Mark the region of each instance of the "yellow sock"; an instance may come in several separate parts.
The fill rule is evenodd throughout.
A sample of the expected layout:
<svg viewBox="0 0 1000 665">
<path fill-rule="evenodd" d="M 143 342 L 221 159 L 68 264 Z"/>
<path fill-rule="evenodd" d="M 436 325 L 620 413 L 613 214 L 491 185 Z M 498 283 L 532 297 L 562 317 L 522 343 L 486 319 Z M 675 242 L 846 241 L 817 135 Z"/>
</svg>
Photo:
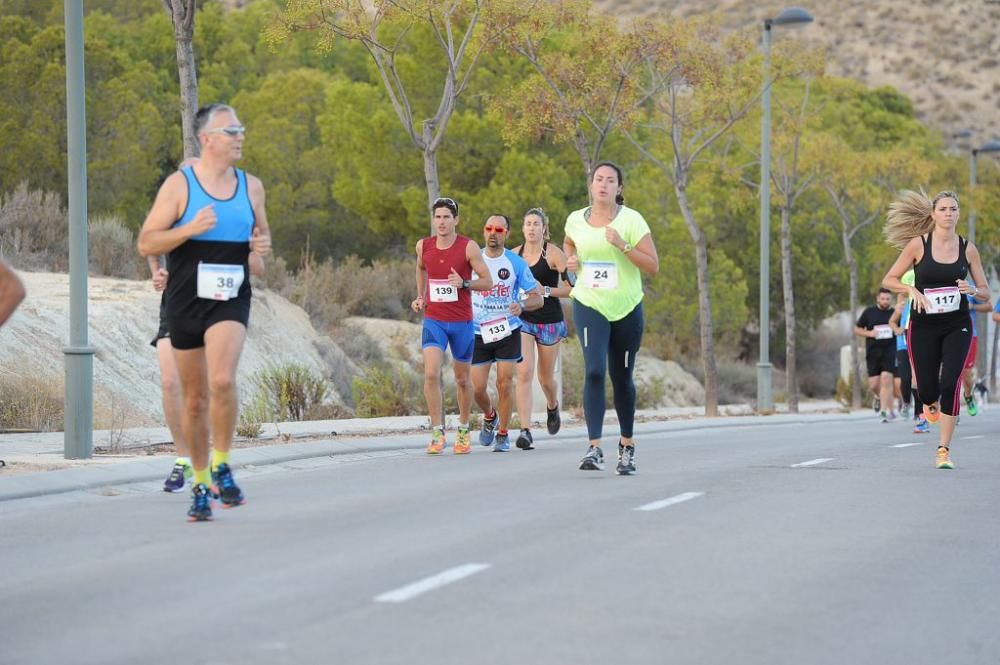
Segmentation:
<svg viewBox="0 0 1000 665">
<path fill-rule="evenodd" d="M 214 472 L 222 464 L 230 464 L 230 452 L 228 451 L 223 452 L 213 449 L 211 457 L 211 468 Z"/>
<path fill-rule="evenodd" d="M 211 476 L 210 471 L 207 467 L 203 469 L 194 471 L 194 476 L 193 483 L 197 485 L 200 483 L 210 487 L 211 483 Z"/>
</svg>

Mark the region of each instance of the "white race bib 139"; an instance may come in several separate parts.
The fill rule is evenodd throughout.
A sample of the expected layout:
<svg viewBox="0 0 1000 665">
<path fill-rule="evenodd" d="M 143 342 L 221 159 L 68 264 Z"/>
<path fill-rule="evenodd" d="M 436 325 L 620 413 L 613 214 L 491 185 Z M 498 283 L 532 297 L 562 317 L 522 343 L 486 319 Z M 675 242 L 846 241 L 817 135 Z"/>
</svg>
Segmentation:
<svg viewBox="0 0 1000 665">
<path fill-rule="evenodd" d="M 504 315 L 496 318 L 485 321 L 480 324 L 480 332 L 484 343 L 490 343 L 498 341 L 512 335 L 508 318 Z"/>
<path fill-rule="evenodd" d="M 199 263 L 197 278 L 197 294 L 198 298 L 220 301 L 227 301 L 237 297 L 244 280 L 244 270 L 243 265 Z"/>
<path fill-rule="evenodd" d="M 458 289 L 454 286 L 446 279 L 429 279 L 428 289 L 431 302 L 458 302 Z"/>
<path fill-rule="evenodd" d="M 582 282 L 587 288 L 598 289 L 613 289 L 618 287 L 618 267 L 616 263 L 612 262 L 584 262 L 582 268 Z"/>
<path fill-rule="evenodd" d="M 943 287 L 939 288 L 924 289 L 924 294 L 930 304 L 930 308 L 926 313 L 933 314 L 941 314 L 956 311 L 959 309 L 961 303 L 962 295 L 957 287 Z"/>
</svg>

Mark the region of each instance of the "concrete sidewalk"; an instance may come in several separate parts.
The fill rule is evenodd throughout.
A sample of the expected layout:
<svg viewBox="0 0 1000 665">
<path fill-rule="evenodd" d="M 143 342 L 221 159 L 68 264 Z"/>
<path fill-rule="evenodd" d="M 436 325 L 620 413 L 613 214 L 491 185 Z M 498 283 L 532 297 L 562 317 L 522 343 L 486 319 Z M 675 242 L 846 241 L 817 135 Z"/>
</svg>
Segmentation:
<svg viewBox="0 0 1000 665">
<path fill-rule="evenodd" d="M 100 430 L 94 432 L 94 446 L 100 452 L 87 460 L 63 460 L 63 432 L 0 435 L 0 456 L 9 466 L 0 468 L 0 502 L 9 500 L 164 479 L 169 472 L 173 451 L 163 451 L 163 445 L 172 442 L 167 428 L 140 428 L 114 431 Z M 420 449 L 426 446 L 428 421 L 424 415 L 407 417 L 334 420 L 268 424 L 255 443 L 238 440 L 233 450 L 233 466 L 261 466 L 317 457 Z M 845 414 L 837 401 L 801 403 L 799 414 L 780 413 L 764 417 L 753 415 L 747 405 L 721 407 L 723 417 L 710 419 L 701 415 L 703 407 L 684 407 L 637 412 L 636 436 L 687 430 L 806 423 L 873 418 L 868 410 Z M 582 448 L 587 430 L 571 414 L 563 413 L 563 431 L 553 438 L 543 433 L 537 442 L 579 440 Z M 604 437 L 610 439 L 618 432 L 612 409 Z M 104 453 L 115 442 L 117 454 Z M 449 418 L 449 432 L 455 429 Z"/>
</svg>

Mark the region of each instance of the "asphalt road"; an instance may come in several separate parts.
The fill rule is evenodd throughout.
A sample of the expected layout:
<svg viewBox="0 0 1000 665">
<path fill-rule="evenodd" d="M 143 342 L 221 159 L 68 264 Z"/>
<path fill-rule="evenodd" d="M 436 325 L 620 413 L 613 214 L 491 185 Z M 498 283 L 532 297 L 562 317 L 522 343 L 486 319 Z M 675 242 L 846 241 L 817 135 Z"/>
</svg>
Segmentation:
<svg viewBox="0 0 1000 665">
<path fill-rule="evenodd" d="M 824 422 L 808 417 L 796 425 L 716 428 L 646 436 L 638 441 L 638 476 L 616 477 L 610 438 L 605 472 L 577 471 L 584 445 L 540 439 L 537 451 L 497 454 L 477 447 L 468 457 L 432 457 L 412 452 L 316 459 L 237 472 L 249 504 L 217 513 L 214 523 L 186 524 L 187 496 L 164 494 L 152 482 L 105 493 L 84 493 L 0 503 L 0 663 L 373 664 L 519 664 L 980 665 L 1000 663 L 1000 436 L 1000 408 L 973 418 L 964 415 L 953 445 L 954 472 L 932 466 L 937 433 L 914 436 L 908 423 Z"/>
</svg>

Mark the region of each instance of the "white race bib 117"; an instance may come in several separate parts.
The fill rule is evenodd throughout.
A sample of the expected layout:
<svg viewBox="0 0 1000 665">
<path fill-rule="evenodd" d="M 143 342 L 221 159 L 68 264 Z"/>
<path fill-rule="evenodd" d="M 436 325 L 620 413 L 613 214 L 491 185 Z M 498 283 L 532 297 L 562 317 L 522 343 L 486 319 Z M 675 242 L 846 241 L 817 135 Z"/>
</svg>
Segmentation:
<svg viewBox="0 0 1000 665">
<path fill-rule="evenodd" d="M 197 278 L 197 294 L 198 298 L 220 301 L 227 301 L 237 297 L 244 280 L 244 270 L 243 265 L 199 263 Z"/>
<path fill-rule="evenodd" d="M 894 337 L 894 334 L 891 327 L 885 324 L 880 325 L 876 325 L 872 328 L 875 333 L 875 339 L 880 340 L 890 339 Z"/>
<path fill-rule="evenodd" d="M 613 289 L 618 287 L 618 267 L 616 263 L 610 262 L 585 262 L 582 267 L 582 282 L 587 288 L 598 289 Z"/>
<path fill-rule="evenodd" d="M 446 279 L 429 279 L 429 294 L 431 302 L 458 302 L 458 289 L 454 286 Z"/>
<path fill-rule="evenodd" d="M 485 321 L 480 324 L 480 332 L 484 343 L 492 343 L 508 337 L 512 334 L 508 318 L 504 315 L 496 318 Z"/>
<path fill-rule="evenodd" d="M 933 314 L 941 314 L 956 311 L 959 309 L 961 303 L 962 295 L 957 287 L 944 287 L 940 288 L 925 289 L 924 294 L 931 306 L 926 313 Z"/>
</svg>

